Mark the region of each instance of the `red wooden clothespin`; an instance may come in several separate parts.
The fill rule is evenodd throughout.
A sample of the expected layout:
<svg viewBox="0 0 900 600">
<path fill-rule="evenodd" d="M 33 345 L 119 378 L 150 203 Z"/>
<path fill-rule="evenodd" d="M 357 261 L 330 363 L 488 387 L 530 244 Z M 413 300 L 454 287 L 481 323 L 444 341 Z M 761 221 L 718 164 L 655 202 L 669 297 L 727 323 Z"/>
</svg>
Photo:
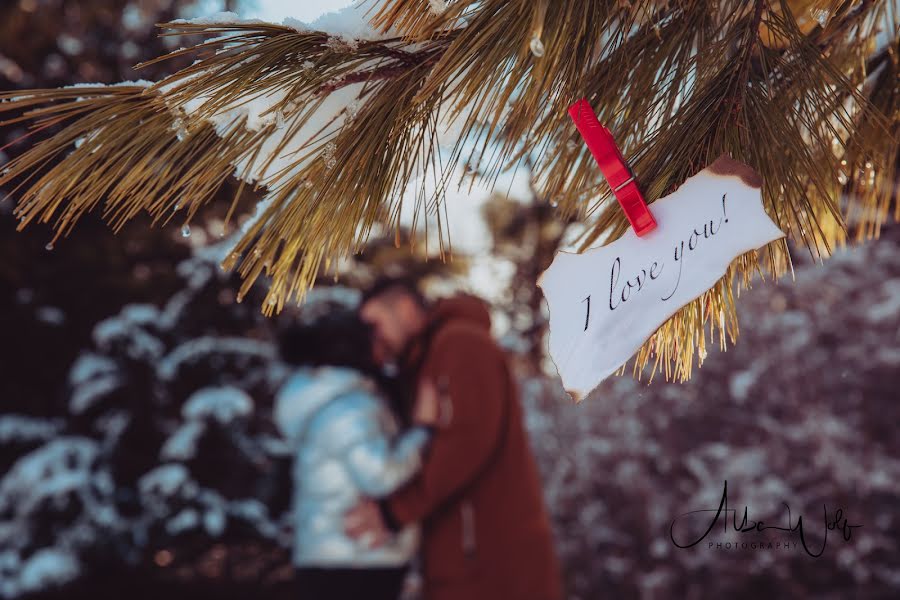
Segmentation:
<svg viewBox="0 0 900 600">
<path fill-rule="evenodd" d="M 645 201 L 629 168 L 621 154 L 610 132 L 602 125 L 586 99 L 582 98 L 569 107 L 569 113 L 637 235 L 642 236 L 656 228 L 657 224 Z"/>
</svg>

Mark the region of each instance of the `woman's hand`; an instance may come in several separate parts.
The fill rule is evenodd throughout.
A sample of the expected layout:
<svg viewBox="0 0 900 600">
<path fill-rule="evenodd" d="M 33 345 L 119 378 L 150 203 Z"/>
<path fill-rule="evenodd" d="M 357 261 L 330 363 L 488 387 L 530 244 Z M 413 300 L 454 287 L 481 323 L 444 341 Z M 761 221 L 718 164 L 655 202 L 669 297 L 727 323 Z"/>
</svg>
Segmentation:
<svg viewBox="0 0 900 600">
<path fill-rule="evenodd" d="M 419 383 L 412 417 L 414 423 L 421 425 L 434 426 L 438 424 L 440 413 L 440 400 L 437 388 L 434 382 L 427 378 L 422 378 Z"/>
<path fill-rule="evenodd" d="M 345 514 L 344 519 L 345 533 L 368 548 L 375 548 L 381 546 L 390 539 L 390 533 L 385 524 L 380 510 L 377 503 L 370 499 L 364 498 Z"/>
</svg>

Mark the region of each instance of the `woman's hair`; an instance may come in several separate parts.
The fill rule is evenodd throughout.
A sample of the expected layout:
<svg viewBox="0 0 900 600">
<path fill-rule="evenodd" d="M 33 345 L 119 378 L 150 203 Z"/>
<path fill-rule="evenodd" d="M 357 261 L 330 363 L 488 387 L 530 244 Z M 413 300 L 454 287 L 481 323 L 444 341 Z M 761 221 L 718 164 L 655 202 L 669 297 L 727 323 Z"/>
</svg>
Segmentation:
<svg viewBox="0 0 900 600">
<path fill-rule="evenodd" d="M 409 425 L 410 408 L 406 393 L 406 381 L 385 375 L 376 365 L 371 355 L 371 328 L 361 320 L 355 310 L 338 309 L 311 323 L 295 323 L 285 328 L 279 335 L 279 350 L 283 361 L 298 366 L 339 366 L 353 368 L 367 376 L 374 381 L 386 398 L 391 409 L 404 425 Z"/>
<path fill-rule="evenodd" d="M 371 335 L 369 326 L 360 319 L 354 310 L 341 309 L 333 311 L 311 323 L 297 323 L 289 325 L 279 334 L 279 349 L 282 359 L 289 364 L 308 366 L 320 366 L 325 365 L 349 367 L 370 375 L 377 372 L 371 353 Z"/>
</svg>

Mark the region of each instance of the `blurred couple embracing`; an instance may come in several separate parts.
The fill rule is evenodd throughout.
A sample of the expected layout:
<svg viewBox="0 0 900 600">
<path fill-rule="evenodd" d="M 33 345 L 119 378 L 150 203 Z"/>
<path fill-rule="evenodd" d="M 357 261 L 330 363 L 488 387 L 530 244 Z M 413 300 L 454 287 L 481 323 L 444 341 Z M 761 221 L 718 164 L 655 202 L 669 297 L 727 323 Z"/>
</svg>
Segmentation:
<svg viewBox="0 0 900 600">
<path fill-rule="evenodd" d="M 356 311 L 328 316 L 312 325 L 292 327 L 282 338 L 282 354 L 298 367 L 277 395 L 275 412 L 278 425 L 294 451 L 293 498 L 295 597 L 314 600 L 373 599 L 395 600 L 403 596 L 405 578 L 412 563 L 420 559 L 423 600 L 558 600 L 562 597 L 558 566 L 538 474 L 524 426 L 518 388 L 504 353 L 491 336 L 488 306 L 475 296 L 463 295 L 428 302 L 412 280 L 382 277 L 364 294 Z"/>
</svg>

